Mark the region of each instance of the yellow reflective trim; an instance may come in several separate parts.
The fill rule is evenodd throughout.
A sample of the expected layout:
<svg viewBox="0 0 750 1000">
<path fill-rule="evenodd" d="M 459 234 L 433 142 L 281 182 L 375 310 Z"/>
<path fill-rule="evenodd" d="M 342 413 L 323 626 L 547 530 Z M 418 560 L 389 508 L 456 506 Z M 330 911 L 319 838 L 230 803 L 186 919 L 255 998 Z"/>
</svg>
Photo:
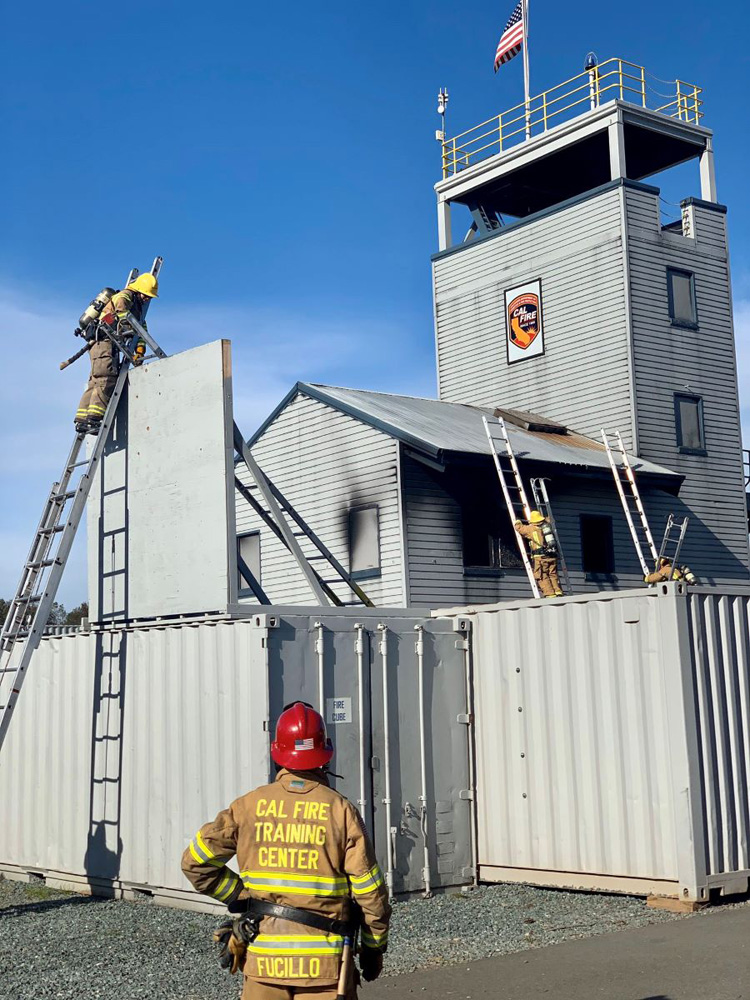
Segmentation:
<svg viewBox="0 0 750 1000">
<path fill-rule="evenodd" d="M 323 876 L 315 874 L 313 877 L 275 870 L 267 870 L 265 871 L 245 871 L 241 872 L 241 876 L 245 879 L 245 876 L 259 878 L 274 881 L 281 880 L 285 881 L 289 880 L 293 881 L 322 883 L 346 886 L 347 879 L 343 877 L 335 877 Z"/>
<path fill-rule="evenodd" d="M 343 946 L 343 937 L 336 935 L 281 935 L 259 934 L 255 941 L 302 942 L 324 942 L 333 944 L 341 942 Z"/>
<path fill-rule="evenodd" d="M 205 854 L 207 859 L 211 859 L 215 857 L 215 855 L 206 845 L 201 835 L 200 831 L 198 831 L 195 838 L 200 848 Z"/>
<path fill-rule="evenodd" d="M 192 840 L 189 846 L 189 848 L 191 855 L 198 864 L 204 864 L 204 859 L 199 856 L 195 850 Z"/>
</svg>

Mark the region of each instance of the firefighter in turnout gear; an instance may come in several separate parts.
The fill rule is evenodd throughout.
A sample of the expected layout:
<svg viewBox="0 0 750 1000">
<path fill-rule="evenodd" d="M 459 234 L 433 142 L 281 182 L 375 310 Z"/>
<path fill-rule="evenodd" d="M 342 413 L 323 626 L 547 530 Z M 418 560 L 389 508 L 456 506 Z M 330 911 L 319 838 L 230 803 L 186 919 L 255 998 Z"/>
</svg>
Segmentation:
<svg viewBox="0 0 750 1000">
<path fill-rule="evenodd" d="M 651 585 L 672 580 L 679 581 L 683 581 L 691 585 L 697 584 L 697 579 L 690 568 L 685 565 L 678 565 L 674 568 L 670 559 L 663 557 L 659 561 L 659 565 L 657 569 L 644 577 L 644 582 Z"/>
<path fill-rule="evenodd" d="M 307 995 L 313 1000 L 333 1000 L 340 993 L 355 999 L 357 974 L 351 959 L 351 943 L 361 922 L 360 968 L 365 981 L 375 979 L 381 972 L 391 910 L 386 885 L 359 812 L 347 799 L 331 788 L 325 771 L 334 751 L 322 718 L 309 704 L 298 702 L 286 708 L 279 719 L 270 754 L 279 769 L 275 781 L 243 795 L 198 831 L 183 855 L 181 868 L 196 890 L 227 904 L 234 917 L 217 931 L 214 938 L 222 944 L 222 965 L 244 971 L 243 1000 L 282 1000 Z M 227 866 L 235 855 L 239 874 Z"/>
<path fill-rule="evenodd" d="M 117 342 L 126 346 L 132 339 L 133 331 L 127 322 L 130 314 L 145 327 L 145 305 L 148 300 L 158 296 L 158 279 L 150 273 L 140 274 L 122 290 L 103 289 L 79 319 L 80 328 L 75 332 L 90 341 L 90 377 L 75 416 L 75 426 L 78 433 L 97 433 L 116 382 L 120 358 Z M 147 345 L 139 338 L 134 353 L 134 365 L 141 365 Z M 107 332 L 102 328 L 106 324 Z"/>
<path fill-rule="evenodd" d="M 520 536 L 528 541 L 535 579 L 542 597 L 564 596 L 557 574 L 557 550 L 554 535 L 548 521 L 540 512 L 531 511 L 528 525 L 524 525 L 519 519 L 514 522 L 515 529 Z"/>
</svg>

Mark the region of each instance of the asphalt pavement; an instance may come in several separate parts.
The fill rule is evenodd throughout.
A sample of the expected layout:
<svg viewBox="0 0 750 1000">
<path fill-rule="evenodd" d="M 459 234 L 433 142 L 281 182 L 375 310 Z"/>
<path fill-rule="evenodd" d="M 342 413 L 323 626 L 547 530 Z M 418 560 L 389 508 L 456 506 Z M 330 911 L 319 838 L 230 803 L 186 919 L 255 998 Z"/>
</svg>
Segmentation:
<svg viewBox="0 0 750 1000">
<path fill-rule="evenodd" d="M 436 1000 L 473 1000 L 486 997 L 505 1000 L 671 1000 L 750 1000 L 750 909 L 746 906 L 703 911 L 689 918 L 560 944 L 450 967 L 442 967 L 380 980 L 360 991 L 361 1000 L 416 1000 L 421 996 Z"/>
</svg>

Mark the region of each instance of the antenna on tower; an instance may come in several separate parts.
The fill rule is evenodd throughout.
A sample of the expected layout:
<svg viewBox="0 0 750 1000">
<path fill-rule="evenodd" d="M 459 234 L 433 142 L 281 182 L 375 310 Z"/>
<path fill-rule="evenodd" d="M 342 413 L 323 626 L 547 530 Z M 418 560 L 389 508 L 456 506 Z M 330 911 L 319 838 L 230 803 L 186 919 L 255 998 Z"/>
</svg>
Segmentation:
<svg viewBox="0 0 750 1000">
<path fill-rule="evenodd" d="M 438 93 L 438 99 L 437 112 L 441 117 L 441 128 L 436 130 L 435 137 L 437 141 L 444 142 L 446 134 L 446 124 L 445 119 L 446 113 L 446 109 L 449 99 L 447 88 L 441 88 Z"/>
</svg>

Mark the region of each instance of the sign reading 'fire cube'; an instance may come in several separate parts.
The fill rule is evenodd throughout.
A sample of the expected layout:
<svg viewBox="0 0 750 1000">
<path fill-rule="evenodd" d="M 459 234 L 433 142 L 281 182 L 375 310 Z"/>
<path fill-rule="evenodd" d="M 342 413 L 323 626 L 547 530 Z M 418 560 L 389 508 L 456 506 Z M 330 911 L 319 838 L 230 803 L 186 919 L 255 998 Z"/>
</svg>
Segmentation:
<svg viewBox="0 0 750 1000">
<path fill-rule="evenodd" d="M 542 316 L 541 279 L 535 279 L 505 291 L 506 339 L 508 364 L 544 354 L 544 334 Z"/>
</svg>

